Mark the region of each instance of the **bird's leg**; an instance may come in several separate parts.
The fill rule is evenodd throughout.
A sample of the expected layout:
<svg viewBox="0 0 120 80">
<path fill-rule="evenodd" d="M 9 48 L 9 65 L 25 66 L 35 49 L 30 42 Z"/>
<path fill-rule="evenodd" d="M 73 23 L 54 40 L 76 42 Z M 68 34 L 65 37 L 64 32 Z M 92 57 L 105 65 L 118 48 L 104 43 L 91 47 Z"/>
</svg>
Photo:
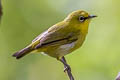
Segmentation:
<svg viewBox="0 0 120 80">
<path fill-rule="evenodd" d="M 68 75 L 70 80 L 74 80 L 74 78 L 71 72 L 71 68 L 70 67 L 67 63 L 65 57 L 63 57 L 59 60 L 64 64 L 64 72 L 67 72 Z"/>
<path fill-rule="evenodd" d="M 67 63 L 65 57 L 62 57 L 60 61 L 64 64 L 64 72 L 69 71 L 67 70 L 71 71 L 71 69 L 69 65 Z"/>
</svg>

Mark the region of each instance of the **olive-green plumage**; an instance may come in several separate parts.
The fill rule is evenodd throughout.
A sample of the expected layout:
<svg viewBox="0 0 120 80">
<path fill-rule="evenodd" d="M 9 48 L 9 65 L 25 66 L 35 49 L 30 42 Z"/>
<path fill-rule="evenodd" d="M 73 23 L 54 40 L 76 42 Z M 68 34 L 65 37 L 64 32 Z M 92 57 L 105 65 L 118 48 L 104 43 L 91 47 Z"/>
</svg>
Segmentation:
<svg viewBox="0 0 120 80">
<path fill-rule="evenodd" d="M 97 16 L 92 16 L 87 13 L 87 12 L 80 10 L 76 10 L 78 11 L 75 11 L 68 15 L 67 18 L 66 18 L 62 21 L 54 25 L 34 39 L 30 45 L 20 51 L 16 52 L 13 56 L 17 58 L 18 59 L 29 53 L 33 51 L 42 52 L 43 52 L 48 55 L 53 57 L 59 59 L 65 55 L 72 52 L 73 51 L 79 48 L 83 43 L 88 32 L 88 26 L 91 19 L 92 18 Z"/>
</svg>

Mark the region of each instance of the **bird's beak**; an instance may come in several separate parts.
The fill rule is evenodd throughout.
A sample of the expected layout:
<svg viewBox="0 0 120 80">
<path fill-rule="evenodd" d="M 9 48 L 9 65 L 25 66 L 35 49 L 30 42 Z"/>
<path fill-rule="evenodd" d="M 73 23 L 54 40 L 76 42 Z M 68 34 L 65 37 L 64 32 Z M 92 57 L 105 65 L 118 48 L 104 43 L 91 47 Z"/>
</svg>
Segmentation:
<svg viewBox="0 0 120 80">
<path fill-rule="evenodd" d="M 89 15 L 88 18 L 89 19 L 97 17 L 96 15 Z"/>
</svg>

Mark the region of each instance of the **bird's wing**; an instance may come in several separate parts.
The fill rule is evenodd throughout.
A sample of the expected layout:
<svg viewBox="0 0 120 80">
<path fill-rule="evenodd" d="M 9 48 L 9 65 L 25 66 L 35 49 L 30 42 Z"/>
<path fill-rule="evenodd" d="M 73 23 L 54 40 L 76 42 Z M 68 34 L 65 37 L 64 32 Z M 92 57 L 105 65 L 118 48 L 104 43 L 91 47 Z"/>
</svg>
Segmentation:
<svg viewBox="0 0 120 80">
<path fill-rule="evenodd" d="M 61 45 L 70 43 L 77 40 L 77 38 L 79 34 L 79 32 L 78 31 L 74 32 L 73 30 L 68 30 L 69 28 L 63 26 L 61 27 L 62 26 L 57 27 L 56 25 L 52 27 L 37 37 L 33 42 L 34 45 L 34 42 L 39 41 L 39 42 L 36 46 L 35 44 L 35 49 L 37 49 L 44 46 L 55 45 Z"/>
<path fill-rule="evenodd" d="M 32 43 L 39 39 L 47 33 L 47 31 L 46 31 L 42 33 L 36 37 L 36 38 L 32 40 Z"/>
</svg>

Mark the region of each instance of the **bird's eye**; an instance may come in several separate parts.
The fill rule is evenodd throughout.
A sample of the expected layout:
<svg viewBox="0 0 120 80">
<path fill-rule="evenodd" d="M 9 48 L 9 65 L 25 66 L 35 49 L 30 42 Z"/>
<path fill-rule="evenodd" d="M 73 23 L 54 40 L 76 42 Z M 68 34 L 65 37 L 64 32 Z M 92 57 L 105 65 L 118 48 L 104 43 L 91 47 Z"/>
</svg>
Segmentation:
<svg viewBox="0 0 120 80">
<path fill-rule="evenodd" d="M 80 16 L 79 19 L 80 22 L 82 22 L 86 19 L 85 18 L 84 16 Z"/>
</svg>

